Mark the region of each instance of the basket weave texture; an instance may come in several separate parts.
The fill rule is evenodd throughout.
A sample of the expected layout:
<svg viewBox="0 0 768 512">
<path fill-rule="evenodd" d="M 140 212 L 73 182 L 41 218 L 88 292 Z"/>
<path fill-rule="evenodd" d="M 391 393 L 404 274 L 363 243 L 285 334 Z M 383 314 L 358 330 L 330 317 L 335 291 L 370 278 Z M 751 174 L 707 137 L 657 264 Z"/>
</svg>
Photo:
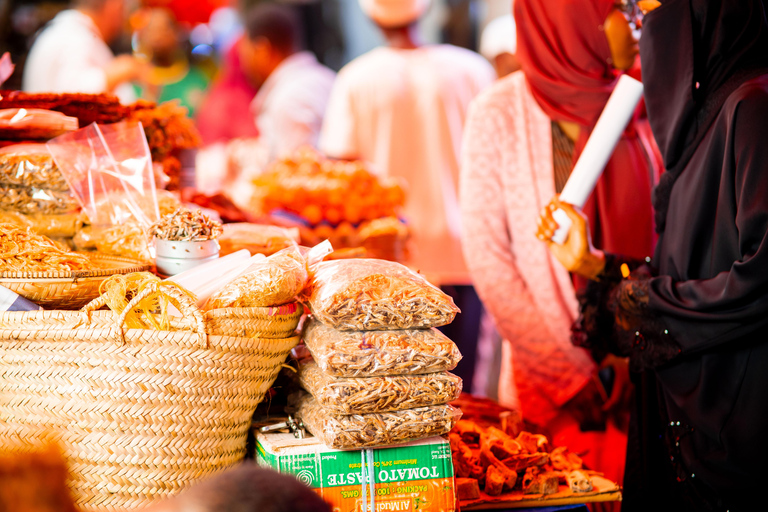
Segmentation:
<svg viewBox="0 0 768 512">
<path fill-rule="evenodd" d="M 124 274 L 149 270 L 151 265 L 137 261 L 108 255 L 90 254 L 88 256 L 94 266 L 94 270 L 82 271 L 64 271 L 46 272 L 0 271 L 0 284 L 33 302 L 43 307 L 73 310 L 79 309 L 98 296 L 101 283 L 114 274 Z"/>
<path fill-rule="evenodd" d="M 253 412 L 276 377 L 290 350 L 299 342 L 292 329 L 283 337 L 241 337 L 225 332 L 226 322 L 211 330 L 214 317 L 247 317 L 247 310 L 209 312 L 215 315 L 203 315 L 190 301 L 178 305 L 185 319 L 171 325 L 171 330 L 123 329 L 124 314 L 119 316 L 109 311 L 82 312 L 48 311 L 0 314 L 0 442 L 7 451 L 24 452 L 53 440 L 63 448 L 70 470 L 69 484 L 79 508 L 84 511 L 107 511 L 137 508 L 173 494 L 194 481 L 241 461 Z M 271 315 L 283 321 L 301 308 L 285 308 Z M 281 325 L 269 332 L 286 332 L 288 325 Z M 242 325 L 234 324 L 234 334 L 242 333 Z M 256 317 L 263 321 L 264 311 L 254 311 Z"/>
</svg>

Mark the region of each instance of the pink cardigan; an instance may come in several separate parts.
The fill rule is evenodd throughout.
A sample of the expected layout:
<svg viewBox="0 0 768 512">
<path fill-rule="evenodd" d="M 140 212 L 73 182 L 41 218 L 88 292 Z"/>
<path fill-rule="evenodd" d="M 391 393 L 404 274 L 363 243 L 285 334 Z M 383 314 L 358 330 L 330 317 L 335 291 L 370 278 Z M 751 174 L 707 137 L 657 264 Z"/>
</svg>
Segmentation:
<svg viewBox="0 0 768 512">
<path fill-rule="evenodd" d="M 551 122 L 532 97 L 522 72 L 517 72 L 496 82 L 472 102 L 464 135 L 460 184 L 460 200 L 465 258 L 476 288 L 505 342 L 505 355 L 499 387 L 499 399 L 502 404 L 515 408 L 517 396 L 524 418 L 544 426 L 558 414 L 558 409 L 582 388 L 595 370 L 595 365 L 586 351 L 573 346 L 570 341 L 570 327 L 576 315 L 577 303 L 569 274 L 549 253 L 545 245 L 535 238 L 536 222 L 540 211 L 555 194 L 552 155 Z"/>
</svg>

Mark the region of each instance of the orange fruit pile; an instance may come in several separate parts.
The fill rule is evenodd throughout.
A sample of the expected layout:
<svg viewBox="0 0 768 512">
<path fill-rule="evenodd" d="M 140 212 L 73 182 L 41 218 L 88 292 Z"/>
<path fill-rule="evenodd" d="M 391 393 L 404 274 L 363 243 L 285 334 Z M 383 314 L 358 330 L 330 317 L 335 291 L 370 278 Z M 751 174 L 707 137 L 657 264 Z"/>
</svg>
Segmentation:
<svg viewBox="0 0 768 512">
<path fill-rule="evenodd" d="M 347 222 L 353 225 L 382 217 L 397 216 L 405 201 L 404 190 L 397 181 L 379 177 L 372 173 L 363 161 L 349 161 L 331 160 L 314 150 L 302 149 L 290 157 L 276 162 L 264 173 L 254 180 L 255 189 L 254 202 L 260 213 L 268 214 L 276 210 L 284 210 L 300 216 L 313 226 L 326 222 L 334 226 Z"/>
</svg>

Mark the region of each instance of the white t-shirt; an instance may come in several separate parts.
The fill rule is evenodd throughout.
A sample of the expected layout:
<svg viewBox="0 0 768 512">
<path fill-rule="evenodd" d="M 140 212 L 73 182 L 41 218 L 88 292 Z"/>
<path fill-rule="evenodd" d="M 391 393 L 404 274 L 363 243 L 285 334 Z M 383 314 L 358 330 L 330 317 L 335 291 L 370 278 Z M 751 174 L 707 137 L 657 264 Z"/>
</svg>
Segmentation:
<svg viewBox="0 0 768 512">
<path fill-rule="evenodd" d="M 490 63 L 476 53 L 450 45 L 431 45 L 411 50 L 378 48 L 354 60 L 340 71 L 330 99 L 320 140 L 320 149 L 332 157 L 359 158 L 372 162 L 381 175 L 403 178 L 407 184 L 407 198 L 404 212 L 414 237 L 414 254 L 409 264 L 442 284 L 469 284 L 469 279 L 460 244 L 460 222 L 457 194 L 462 133 L 470 100 L 496 78 Z"/>
<path fill-rule="evenodd" d="M 256 118 L 259 134 L 269 149 L 269 160 L 284 157 L 304 145 L 316 147 L 327 104 L 336 75 L 331 69 L 319 63 L 311 52 L 299 52 L 285 59 L 271 74 L 259 90 L 251 106 Z"/>
<path fill-rule="evenodd" d="M 98 29 L 88 16 L 76 10 L 67 10 L 59 13 L 39 35 L 33 45 L 25 65 L 21 88 L 26 92 L 83 93 L 106 93 L 106 77 L 104 69 L 115 57 L 108 45 L 104 42 Z M 135 102 L 136 97 L 131 87 L 127 84 L 123 84 L 114 91 L 123 103 Z"/>
</svg>

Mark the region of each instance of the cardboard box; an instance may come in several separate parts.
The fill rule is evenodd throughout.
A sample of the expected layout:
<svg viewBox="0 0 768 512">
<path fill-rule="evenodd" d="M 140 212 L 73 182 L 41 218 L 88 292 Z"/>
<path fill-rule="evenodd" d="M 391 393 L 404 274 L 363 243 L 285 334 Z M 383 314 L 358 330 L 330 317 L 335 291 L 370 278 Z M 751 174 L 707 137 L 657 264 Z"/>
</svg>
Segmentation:
<svg viewBox="0 0 768 512">
<path fill-rule="evenodd" d="M 440 436 L 396 446 L 372 449 L 373 471 L 375 495 L 374 506 L 376 512 L 400 511 L 453 512 L 457 510 L 454 486 L 454 472 L 449 441 Z M 367 451 L 339 451 L 327 447 L 315 438 L 297 439 L 291 434 L 258 433 L 257 437 L 256 458 L 259 464 L 271 467 L 283 473 L 292 474 L 315 490 L 334 507 L 334 512 L 359 512 L 370 509 L 371 500 L 368 479 Z"/>
</svg>

